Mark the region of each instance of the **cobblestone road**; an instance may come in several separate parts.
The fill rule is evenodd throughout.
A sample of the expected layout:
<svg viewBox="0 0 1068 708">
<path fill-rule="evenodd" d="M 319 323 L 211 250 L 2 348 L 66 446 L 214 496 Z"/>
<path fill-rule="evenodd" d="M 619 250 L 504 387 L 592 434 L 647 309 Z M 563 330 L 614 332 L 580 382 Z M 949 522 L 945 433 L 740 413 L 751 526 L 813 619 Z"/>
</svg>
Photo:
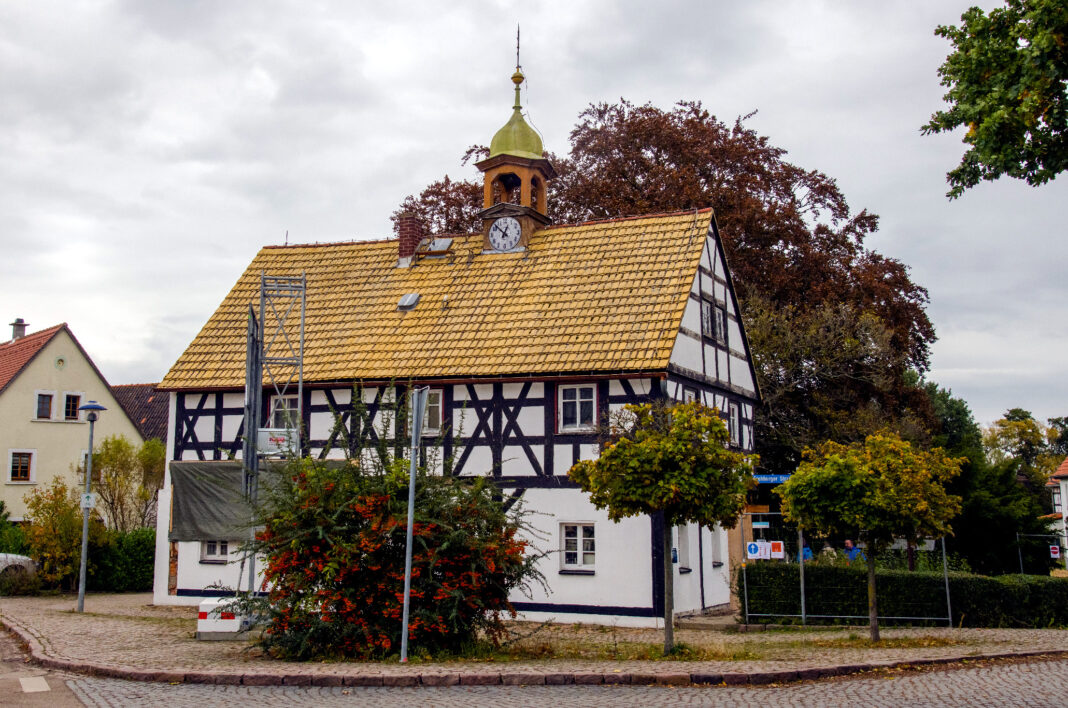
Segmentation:
<svg viewBox="0 0 1068 708">
<path fill-rule="evenodd" d="M 284 688 L 151 684 L 108 679 L 80 678 L 67 681 L 74 694 L 88 706 L 103 708 L 156 705 L 172 708 L 205 708 L 209 706 L 392 706 L 491 706 L 498 708 L 517 706 L 751 706 L 785 708 L 805 706 L 861 706 L 872 708 L 883 706 L 963 706 L 1007 708 L 1021 706 L 1063 706 L 1068 704 L 1068 660 L 1059 660 L 993 664 L 918 673 L 886 673 L 863 678 L 834 680 L 758 688 L 722 687 L 682 688 L 628 686 L 547 686 L 418 688 Z"/>
</svg>

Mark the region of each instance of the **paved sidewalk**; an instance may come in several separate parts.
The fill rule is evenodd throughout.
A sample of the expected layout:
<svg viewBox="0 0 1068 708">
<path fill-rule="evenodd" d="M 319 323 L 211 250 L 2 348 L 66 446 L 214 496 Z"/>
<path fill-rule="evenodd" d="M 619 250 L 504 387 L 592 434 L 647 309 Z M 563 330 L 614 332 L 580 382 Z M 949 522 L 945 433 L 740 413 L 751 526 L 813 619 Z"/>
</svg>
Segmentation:
<svg viewBox="0 0 1068 708">
<path fill-rule="evenodd" d="M 205 642 L 194 640 L 196 607 L 152 607 L 150 594 L 87 596 L 85 614 L 75 614 L 73 597 L 0 598 L 0 621 L 28 645 L 33 659 L 42 666 L 93 675 L 148 681 L 251 685 L 392 686 L 620 684 L 768 684 L 849 674 L 880 669 L 1004 656 L 1068 655 L 1068 630 L 949 629 L 945 628 L 885 629 L 884 638 L 930 638 L 931 646 L 872 649 L 838 645 L 835 641 L 865 636 L 866 629 L 849 628 L 809 632 L 720 633 L 678 629 L 676 639 L 692 646 L 714 649 L 724 660 L 695 662 L 665 661 L 566 660 L 420 663 L 339 662 L 299 663 L 269 659 L 240 642 Z M 618 628 L 596 628 L 583 638 L 591 642 L 660 642 L 660 631 Z M 756 658 L 731 660 L 731 656 Z"/>
</svg>

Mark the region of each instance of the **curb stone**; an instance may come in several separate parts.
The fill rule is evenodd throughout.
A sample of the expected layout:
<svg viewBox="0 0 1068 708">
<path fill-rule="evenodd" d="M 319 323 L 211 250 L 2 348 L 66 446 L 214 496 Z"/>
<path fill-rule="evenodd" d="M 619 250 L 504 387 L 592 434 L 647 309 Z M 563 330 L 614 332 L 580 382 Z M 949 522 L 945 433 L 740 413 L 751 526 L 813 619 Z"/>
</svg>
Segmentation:
<svg viewBox="0 0 1068 708">
<path fill-rule="evenodd" d="M 188 672 L 154 670 L 73 660 L 50 656 L 44 651 L 41 641 L 28 630 L 1 616 L 0 625 L 15 637 L 29 653 L 31 663 L 45 668 L 86 675 L 146 682 L 260 686 L 391 687 L 478 685 L 582 685 L 623 684 L 673 686 L 696 685 L 754 685 L 779 684 L 895 669 L 914 669 L 958 663 L 1009 659 L 1068 656 L 1068 649 L 1033 650 L 983 653 L 949 657 L 924 658 L 790 670 L 716 673 L 694 672 L 614 672 L 610 673 L 578 672 L 452 673 L 437 671 L 420 674 L 391 674 L 369 673 L 352 675 L 295 673 L 291 674 L 258 673 L 240 674 L 225 672 L 192 671 Z"/>
</svg>

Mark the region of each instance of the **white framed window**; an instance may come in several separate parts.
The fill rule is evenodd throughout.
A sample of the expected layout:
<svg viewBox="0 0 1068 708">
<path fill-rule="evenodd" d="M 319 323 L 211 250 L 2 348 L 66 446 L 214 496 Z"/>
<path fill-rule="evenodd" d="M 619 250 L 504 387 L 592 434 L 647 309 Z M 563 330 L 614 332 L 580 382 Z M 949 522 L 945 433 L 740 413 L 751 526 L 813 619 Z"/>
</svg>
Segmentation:
<svg viewBox="0 0 1068 708">
<path fill-rule="evenodd" d="M 78 410 L 82 403 L 82 399 L 84 395 L 82 392 L 63 392 L 63 420 L 73 422 L 81 420 L 81 412 Z"/>
<path fill-rule="evenodd" d="M 9 449 L 8 456 L 7 482 L 14 484 L 33 484 L 36 480 L 36 467 L 37 449 Z"/>
<path fill-rule="evenodd" d="M 299 430 L 299 404 L 297 395 L 273 396 L 271 400 L 271 414 L 269 423 L 269 427 L 279 429 L 290 429 Z"/>
<path fill-rule="evenodd" d="M 35 409 L 34 418 L 37 420 L 52 420 L 55 407 L 56 391 L 35 391 Z"/>
<path fill-rule="evenodd" d="M 676 550 L 676 556 L 677 569 L 680 574 L 692 572 L 690 556 L 690 535 L 689 526 L 684 524 L 676 527 L 676 535 L 677 539 Z"/>
<path fill-rule="evenodd" d="M 692 388 L 684 387 L 682 399 L 684 403 L 694 402 L 698 400 L 698 394 L 697 390 Z"/>
<path fill-rule="evenodd" d="M 593 431 L 596 426 L 596 386 L 592 384 L 564 385 L 558 388 L 558 409 L 559 433 Z"/>
<path fill-rule="evenodd" d="M 1062 513 L 1062 505 L 1061 494 L 1059 488 L 1055 488 L 1052 493 L 1052 497 L 1053 513 Z"/>
<path fill-rule="evenodd" d="M 564 522 L 560 526 L 561 552 L 561 569 L 575 571 L 593 571 L 595 567 L 596 551 L 595 528 L 593 523 Z"/>
<path fill-rule="evenodd" d="M 726 343 L 727 339 L 727 317 L 725 308 L 712 301 L 701 299 L 701 316 L 702 334 L 706 337 L 713 339 L 718 342 Z"/>
<path fill-rule="evenodd" d="M 425 436 L 436 436 L 442 433 L 443 419 L 443 393 L 442 389 L 430 389 L 427 393 L 426 407 L 423 420 L 422 433 Z"/>
<path fill-rule="evenodd" d="M 730 438 L 731 445 L 741 445 L 741 413 L 739 404 L 732 402 L 728 404 L 728 423 Z"/>
<path fill-rule="evenodd" d="M 200 559 L 201 563 L 226 563 L 228 559 L 229 549 L 229 542 L 226 540 L 209 540 L 201 542 L 201 550 Z"/>
</svg>

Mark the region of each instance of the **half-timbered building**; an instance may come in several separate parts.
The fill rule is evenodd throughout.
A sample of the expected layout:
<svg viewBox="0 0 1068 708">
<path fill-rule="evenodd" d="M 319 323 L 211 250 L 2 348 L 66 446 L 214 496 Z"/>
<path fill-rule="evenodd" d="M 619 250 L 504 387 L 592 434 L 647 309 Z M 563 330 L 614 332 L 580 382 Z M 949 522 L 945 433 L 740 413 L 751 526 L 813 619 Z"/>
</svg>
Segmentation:
<svg viewBox="0 0 1068 708">
<path fill-rule="evenodd" d="M 383 415 L 384 404 L 413 386 L 430 387 L 423 443 L 439 474 L 492 477 L 507 500 L 521 499 L 539 533 L 531 541 L 549 554 L 540 561 L 550 589 L 512 599 L 527 617 L 653 625 L 662 614 L 663 590 L 660 520 L 638 517 L 612 524 L 565 475 L 574 462 L 598 455 L 600 427 L 625 404 L 660 399 L 699 400 L 722 411 L 734 446 L 751 451 L 757 389 L 746 336 L 712 209 L 571 224 L 549 223 L 545 185 L 556 174 L 543 154 L 541 140 L 521 116 L 517 71 L 514 115 L 492 140 L 489 157 L 477 165 L 486 177 L 482 232 L 425 239 L 418 221 L 407 214 L 398 220 L 399 238 L 378 241 L 263 247 L 219 307 L 159 385 L 170 394 L 168 449 L 172 469 L 187 463 L 205 469 L 242 454 L 246 321 L 249 304 L 258 301 L 261 275 L 307 276 L 303 398 L 266 396 L 263 424 L 299 413 L 304 455 L 338 458 L 381 436 L 403 439 L 406 432 Z M 176 537 L 170 526 L 172 496 L 170 472 L 160 502 L 155 602 L 192 603 L 217 592 L 208 585 L 237 586 L 237 539 Z M 690 525 L 675 529 L 675 607 L 681 612 L 727 603 L 730 595 L 726 532 Z"/>
</svg>

